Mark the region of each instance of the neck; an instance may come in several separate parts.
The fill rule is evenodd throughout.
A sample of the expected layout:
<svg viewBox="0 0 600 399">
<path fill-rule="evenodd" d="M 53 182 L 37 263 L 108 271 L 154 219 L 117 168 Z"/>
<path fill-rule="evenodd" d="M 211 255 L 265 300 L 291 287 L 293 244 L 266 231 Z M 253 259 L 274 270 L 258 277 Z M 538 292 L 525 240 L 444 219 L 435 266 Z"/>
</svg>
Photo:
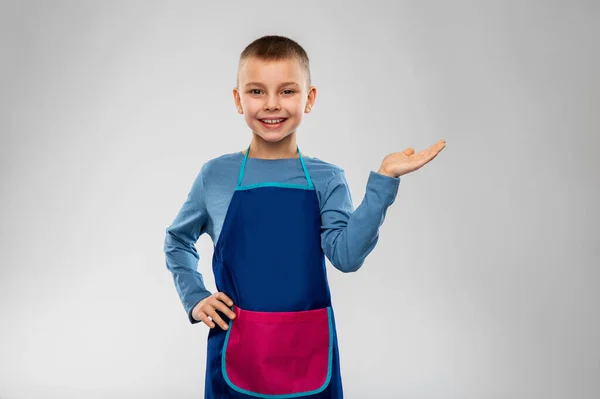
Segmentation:
<svg viewBox="0 0 600 399">
<path fill-rule="evenodd" d="M 296 134 L 294 132 L 277 142 L 270 142 L 266 141 L 256 134 L 253 134 L 253 138 L 250 144 L 250 153 L 249 158 L 273 159 L 290 158 L 298 158 L 296 139 Z M 246 150 L 242 151 L 245 155 Z"/>
</svg>

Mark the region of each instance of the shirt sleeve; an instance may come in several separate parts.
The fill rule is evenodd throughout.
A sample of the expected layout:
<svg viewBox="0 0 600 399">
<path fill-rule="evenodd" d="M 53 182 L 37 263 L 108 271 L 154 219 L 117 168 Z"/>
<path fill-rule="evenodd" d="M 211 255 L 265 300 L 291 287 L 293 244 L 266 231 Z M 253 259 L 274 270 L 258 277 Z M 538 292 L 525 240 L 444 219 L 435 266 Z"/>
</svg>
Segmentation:
<svg viewBox="0 0 600 399">
<path fill-rule="evenodd" d="M 360 205 L 354 210 L 350 193 L 344 172 L 342 169 L 329 180 L 321 203 L 321 218 L 322 222 L 321 239 L 323 251 L 334 267 L 343 272 L 355 272 L 363 265 L 365 259 L 375 246 L 378 240 L 379 229 L 385 218 L 387 208 L 394 202 L 401 178 L 394 178 L 371 171 L 367 182 L 365 195 Z"/>
<path fill-rule="evenodd" d="M 202 275 L 197 271 L 199 256 L 195 246 L 198 239 L 205 231 L 208 218 L 204 196 L 203 174 L 204 166 L 195 179 L 185 201 L 171 225 L 166 228 L 166 234 L 164 242 L 164 250 L 166 258 L 166 267 L 172 274 L 175 286 L 190 322 L 194 324 L 199 322 L 192 317 L 192 311 L 195 305 L 203 299 L 211 295 L 211 292 L 206 289 Z"/>
</svg>

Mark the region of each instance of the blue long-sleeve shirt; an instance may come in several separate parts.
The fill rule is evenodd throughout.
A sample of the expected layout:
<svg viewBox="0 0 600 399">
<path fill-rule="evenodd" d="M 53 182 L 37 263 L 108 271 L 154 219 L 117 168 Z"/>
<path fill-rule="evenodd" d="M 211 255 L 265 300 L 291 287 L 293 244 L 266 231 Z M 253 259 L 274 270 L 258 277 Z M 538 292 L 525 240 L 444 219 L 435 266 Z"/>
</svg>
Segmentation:
<svg viewBox="0 0 600 399">
<path fill-rule="evenodd" d="M 343 169 L 330 163 L 302 154 L 316 192 L 321 212 L 321 242 L 324 253 L 334 267 L 343 272 L 353 272 L 359 269 L 377 243 L 379 228 L 383 223 L 387 209 L 394 201 L 398 190 L 400 179 L 387 176 L 371 171 L 367 183 L 365 195 L 361 203 L 355 210 Z M 167 268 L 172 274 L 179 296 L 192 324 L 198 323 L 191 315 L 194 305 L 212 293 L 206 289 L 201 273 L 197 271 L 199 258 L 195 245 L 201 235 L 207 232 L 216 246 L 227 210 L 235 189 L 241 164 L 244 156 L 242 152 L 234 152 L 211 159 L 202 166 L 193 183 L 186 200 L 171 225 L 167 227 L 164 248 Z M 299 158 L 273 159 L 263 159 L 247 157 L 243 180 L 244 185 L 265 182 L 279 182 L 293 184 L 307 184 Z"/>
</svg>

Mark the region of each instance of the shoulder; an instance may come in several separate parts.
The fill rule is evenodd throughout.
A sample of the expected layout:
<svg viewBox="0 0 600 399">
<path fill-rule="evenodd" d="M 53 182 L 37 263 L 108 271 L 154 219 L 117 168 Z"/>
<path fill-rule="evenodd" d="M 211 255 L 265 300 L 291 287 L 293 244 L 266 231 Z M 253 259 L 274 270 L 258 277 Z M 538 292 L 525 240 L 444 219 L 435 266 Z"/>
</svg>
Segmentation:
<svg viewBox="0 0 600 399">
<path fill-rule="evenodd" d="M 337 177 L 343 176 L 344 172 L 343 168 L 335 164 L 321 159 L 317 157 L 313 157 L 308 155 L 304 155 L 305 164 L 309 172 L 314 179 L 326 184 L 333 179 Z"/>
<path fill-rule="evenodd" d="M 218 179 L 227 176 L 228 172 L 233 170 L 237 170 L 243 157 L 239 151 L 228 153 L 211 158 L 204 163 L 201 168 L 199 173 L 205 181 L 217 178 Z"/>
<path fill-rule="evenodd" d="M 328 209 L 346 209 L 348 203 L 351 203 L 351 199 L 350 192 L 343 168 L 333 163 L 325 161 L 319 158 L 304 155 L 306 166 L 315 186 L 320 206 L 322 212 Z"/>
<path fill-rule="evenodd" d="M 305 163 L 317 192 L 317 195 L 322 211 L 325 203 L 331 200 L 333 192 L 339 194 L 333 197 L 333 201 L 345 201 L 350 198 L 350 190 L 345 175 L 344 169 L 340 166 L 316 157 L 304 155 Z"/>
</svg>

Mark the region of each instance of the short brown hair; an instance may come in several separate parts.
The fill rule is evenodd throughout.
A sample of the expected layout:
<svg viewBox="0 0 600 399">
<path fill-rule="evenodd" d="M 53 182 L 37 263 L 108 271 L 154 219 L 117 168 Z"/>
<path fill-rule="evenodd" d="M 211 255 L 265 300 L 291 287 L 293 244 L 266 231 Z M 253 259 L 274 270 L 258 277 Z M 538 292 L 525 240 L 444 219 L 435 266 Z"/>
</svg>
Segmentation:
<svg viewBox="0 0 600 399">
<path fill-rule="evenodd" d="M 250 43 L 241 53 L 238 66 L 238 75 L 244 61 L 249 58 L 254 57 L 266 61 L 276 61 L 290 59 L 296 59 L 305 73 L 307 78 L 307 84 L 310 85 L 311 81 L 309 58 L 303 47 L 295 41 L 287 37 L 275 35 L 268 35 L 259 38 Z"/>
</svg>

